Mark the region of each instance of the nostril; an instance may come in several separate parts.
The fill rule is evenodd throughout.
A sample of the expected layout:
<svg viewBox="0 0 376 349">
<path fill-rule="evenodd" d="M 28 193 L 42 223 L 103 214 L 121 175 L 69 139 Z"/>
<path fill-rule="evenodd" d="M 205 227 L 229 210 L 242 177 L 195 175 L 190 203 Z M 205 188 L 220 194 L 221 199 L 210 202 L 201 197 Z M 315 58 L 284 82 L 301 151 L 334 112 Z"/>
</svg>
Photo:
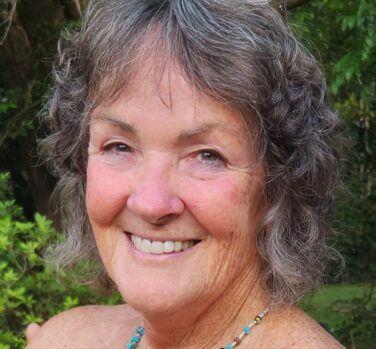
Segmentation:
<svg viewBox="0 0 376 349">
<path fill-rule="evenodd" d="M 181 215 L 184 211 L 185 206 L 182 200 L 176 196 L 170 194 L 167 189 L 163 190 L 159 187 L 148 190 L 141 190 L 133 193 L 128 197 L 127 206 L 129 209 L 149 223 L 156 225 L 162 225 Z"/>
<path fill-rule="evenodd" d="M 160 217 L 155 221 L 151 223 L 157 226 L 163 225 L 173 220 L 173 219 L 178 215 L 170 213 L 172 214 L 168 214 L 162 217 Z"/>
</svg>

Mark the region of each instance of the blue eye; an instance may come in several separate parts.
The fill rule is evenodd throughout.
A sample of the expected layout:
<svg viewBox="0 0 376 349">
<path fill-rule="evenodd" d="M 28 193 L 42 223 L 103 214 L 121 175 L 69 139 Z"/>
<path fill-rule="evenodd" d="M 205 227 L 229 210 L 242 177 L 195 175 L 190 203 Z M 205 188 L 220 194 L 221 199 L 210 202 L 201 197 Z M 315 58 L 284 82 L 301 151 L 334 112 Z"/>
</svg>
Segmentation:
<svg viewBox="0 0 376 349">
<path fill-rule="evenodd" d="M 131 150 L 129 146 L 125 144 L 116 144 L 114 147 L 116 151 L 121 152 L 129 152 Z"/>
<path fill-rule="evenodd" d="M 202 162 L 216 165 L 223 164 L 224 160 L 222 156 L 215 151 L 213 150 L 203 150 L 199 152 L 198 156 Z"/>
<path fill-rule="evenodd" d="M 105 152 L 122 153 L 128 153 L 132 151 L 131 147 L 124 143 L 111 143 L 110 144 L 106 144 L 103 148 Z"/>
<path fill-rule="evenodd" d="M 218 154 L 212 151 L 208 151 L 206 150 L 200 153 L 201 158 L 205 161 L 217 161 L 219 158 Z"/>
</svg>

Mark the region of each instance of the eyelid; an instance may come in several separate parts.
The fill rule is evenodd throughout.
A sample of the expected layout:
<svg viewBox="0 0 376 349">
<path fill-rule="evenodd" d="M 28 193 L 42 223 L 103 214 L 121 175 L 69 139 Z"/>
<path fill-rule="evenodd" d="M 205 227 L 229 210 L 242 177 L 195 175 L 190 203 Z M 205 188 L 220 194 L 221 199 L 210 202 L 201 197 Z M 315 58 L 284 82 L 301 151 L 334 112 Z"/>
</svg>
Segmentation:
<svg viewBox="0 0 376 349">
<path fill-rule="evenodd" d="M 133 148 L 129 143 L 122 140 L 112 140 L 105 143 L 104 143 L 102 147 L 104 151 L 108 151 L 113 149 L 115 147 L 119 145 L 123 145 L 126 146 L 131 152 L 133 149 Z"/>
<path fill-rule="evenodd" d="M 125 144 L 129 146 L 130 148 L 129 142 L 123 139 L 119 139 L 113 138 L 113 139 L 103 142 L 103 147 L 109 146 L 112 145 L 121 144 Z"/>
<path fill-rule="evenodd" d="M 202 162 L 213 165 L 214 166 L 227 166 L 228 163 L 226 159 L 218 150 L 210 148 L 204 148 L 202 149 L 201 149 L 196 152 L 197 156 L 199 156 L 204 153 L 206 152 L 211 153 L 217 157 L 217 159 L 212 160 L 208 160 L 202 159 Z"/>
<path fill-rule="evenodd" d="M 206 152 L 215 154 L 219 158 L 222 160 L 225 160 L 222 154 L 218 151 L 214 149 L 210 148 L 206 148 L 198 150 L 198 153 L 204 153 Z"/>
</svg>

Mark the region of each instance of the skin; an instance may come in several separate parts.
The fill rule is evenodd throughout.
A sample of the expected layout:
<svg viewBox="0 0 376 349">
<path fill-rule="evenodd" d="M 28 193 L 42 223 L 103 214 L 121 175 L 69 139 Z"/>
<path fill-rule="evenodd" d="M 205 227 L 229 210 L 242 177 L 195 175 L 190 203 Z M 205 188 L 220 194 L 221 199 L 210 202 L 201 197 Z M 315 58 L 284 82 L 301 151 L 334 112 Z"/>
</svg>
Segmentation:
<svg viewBox="0 0 376 349">
<path fill-rule="evenodd" d="M 25 331 L 25 334 L 27 342 L 30 342 L 35 335 L 39 331 L 40 327 L 41 326 L 36 323 L 32 323 L 28 325 Z"/>
<path fill-rule="evenodd" d="M 263 169 L 251 150 L 240 114 L 219 103 L 197 93 L 178 72 L 165 73 L 156 86 L 147 82 L 151 79 L 146 69 L 133 83 L 131 91 L 126 91 L 111 105 L 97 108 L 92 115 L 90 130 L 91 134 L 87 175 L 87 210 L 100 253 L 107 271 L 128 303 L 143 314 L 149 341 L 159 346 L 176 348 L 177 343 L 197 347 L 196 339 L 205 336 L 211 324 L 222 317 L 223 310 L 231 307 L 229 300 L 238 292 L 239 305 L 251 294 L 262 294 L 259 279 L 260 263 L 255 246 L 255 236 L 263 213 Z M 168 241 L 199 240 L 199 244 L 188 250 L 169 258 L 136 252 L 126 235 L 125 231 L 151 240 Z M 261 311 L 267 302 L 262 297 L 255 311 Z M 174 339 L 170 331 L 174 326 Z M 232 319 L 238 314 L 234 313 L 228 319 Z M 238 285 L 235 292 L 233 284 Z M 217 338 L 222 329 L 218 329 Z M 227 321 L 222 321 L 227 328 Z"/>
<path fill-rule="evenodd" d="M 264 170 L 239 113 L 199 93 L 185 80 L 176 67 L 166 70 L 157 81 L 150 61 L 150 66 L 140 70 L 132 83 L 113 103 L 99 106 L 91 115 L 89 155 L 87 173 L 87 211 L 100 254 L 107 272 L 117 286 L 128 305 L 108 307 L 81 307 L 61 314 L 47 322 L 34 336 L 28 348 L 121 348 L 134 333 L 137 326 L 145 326 L 145 335 L 138 348 L 168 349 L 219 348 L 230 342 L 255 315 L 263 310 L 269 300 L 261 278 L 261 262 L 255 245 L 264 210 Z M 240 347 L 279 348 L 340 348 L 341 346 L 312 320 L 294 307 L 281 306 L 272 310 L 263 323 L 244 339 Z M 153 240 L 199 240 L 195 247 L 171 256 L 157 256 L 137 251 L 130 242 L 129 233 Z"/>
</svg>

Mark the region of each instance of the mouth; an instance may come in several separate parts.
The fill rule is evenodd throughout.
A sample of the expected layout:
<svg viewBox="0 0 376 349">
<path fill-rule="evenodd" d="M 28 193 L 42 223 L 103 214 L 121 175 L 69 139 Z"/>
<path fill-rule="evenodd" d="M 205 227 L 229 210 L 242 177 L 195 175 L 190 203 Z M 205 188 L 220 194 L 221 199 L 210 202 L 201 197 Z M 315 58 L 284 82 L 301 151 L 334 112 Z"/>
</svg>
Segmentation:
<svg viewBox="0 0 376 349">
<path fill-rule="evenodd" d="M 172 240 L 166 241 L 161 241 L 145 239 L 138 236 L 134 234 L 127 233 L 127 234 L 136 250 L 144 253 L 155 254 L 160 254 L 158 255 L 164 254 L 177 253 L 191 248 L 200 242 L 200 240 L 195 240 L 173 241 Z"/>
</svg>

